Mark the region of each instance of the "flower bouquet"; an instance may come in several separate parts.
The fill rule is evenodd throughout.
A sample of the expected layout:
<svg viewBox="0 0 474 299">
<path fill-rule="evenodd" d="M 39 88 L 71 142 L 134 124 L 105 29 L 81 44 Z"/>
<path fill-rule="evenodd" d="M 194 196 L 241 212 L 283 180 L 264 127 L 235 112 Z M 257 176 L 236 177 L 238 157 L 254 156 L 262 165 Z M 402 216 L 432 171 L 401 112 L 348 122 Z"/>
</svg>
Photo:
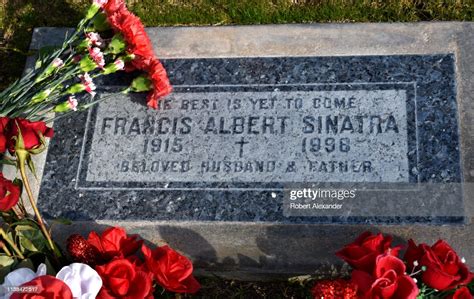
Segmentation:
<svg viewBox="0 0 474 299">
<path fill-rule="evenodd" d="M 407 246 L 392 246 L 392 237 L 380 234 L 374 235 L 368 231 L 358 237 L 354 242 L 347 245 L 335 254 L 349 264 L 353 268 L 350 280 L 339 279 L 317 281 L 312 290 L 313 298 L 336 299 L 360 298 L 395 299 L 437 298 L 460 299 L 472 299 L 474 290 L 474 274 L 470 271 L 463 258 L 460 258 L 451 246 L 441 239 L 433 245 L 421 244 L 417 245 L 413 240 L 409 240 Z M 400 256 L 401 249 L 406 249 L 402 259 Z"/>
<path fill-rule="evenodd" d="M 58 118 L 88 108 L 104 98 L 97 99 L 95 92 L 98 79 L 122 71 L 137 74 L 123 93 L 138 92 L 148 92 L 147 105 L 156 109 L 159 98 L 170 93 L 172 89 L 165 70 L 159 60 L 155 57 L 151 43 L 139 18 L 128 10 L 123 0 L 94 0 L 87 12 L 74 31 L 67 36 L 60 47 L 39 52 L 35 65 L 26 75 L 0 93 L 0 149 L 3 167 L 15 167 L 21 177 L 10 180 L 0 173 L 0 212 L 3 221 L 0 230 L 0 281 L 3 281 L 0 295 L 5 298 L 153 298 L 154 294 L 185 293 L 195 293 L 201 287 L 193 276 L 193 265 L 188 259 L 167 246 L 158 247 L 152 250 L 137 236 L 129 236 L 121 227 L 108 228 L 101 236 L 94 232 L 90 233 L 87 239 L 79 235 L 73 235 L 68 239 L 67 250 L 62 250 L 52 238 L 51 229 L 40 214 L 30 185 L 28 171 L 35 175 L 35 166 L 32 157 L 44 151 L 47 145 L 47 139 L 53 136 L 53 129 L 47 125 Z"/>
</svg>

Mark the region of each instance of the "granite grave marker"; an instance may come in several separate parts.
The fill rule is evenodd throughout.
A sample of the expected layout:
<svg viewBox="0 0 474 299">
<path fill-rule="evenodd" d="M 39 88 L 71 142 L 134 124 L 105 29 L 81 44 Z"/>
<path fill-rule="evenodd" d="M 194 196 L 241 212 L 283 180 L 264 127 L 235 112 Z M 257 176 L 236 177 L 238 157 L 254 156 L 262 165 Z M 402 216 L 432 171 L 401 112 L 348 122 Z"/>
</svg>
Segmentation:
<svg viewBox="0 0 474 299">
<path fill-rule="evenodd" d="M 360 192 L 370 183 L 371 191 L 379 182 L 398 190 L 400 183 L 417 188 L 418 183 L 460 183 L 460 174 L 454 59 L 451 54 L 429 55 L 338 57 L 179 59 L 163 61 L 169 73 L 176 92 L 161 101 L 157 111 L 145 108 L 143 95 L 125 95 L 114 92 L 114 86 L 98 93 L 106 99 L 87 113 L 79 114 L 72 121 L 86 125 L 73 127 L 60 121 L 56 122 L 57 137 L 51 142 L 44 176 L 53 178 L 44 181 L 41 191 L 51 201 L 39 201 L 43 211 L 54 217 L 65 217 L 77 220 L 88 218 L 214 220 L 306 222 L 349 221 L 362 216 L 372 216 L 370 220 L 405 221 L 401 216 L 427 216 L 408 221 L 434 221 L 432 217 L 463 216 L 462 198 L 444 193 L 435 200 L 433 195 L 418 201 L 423 191 L 400 194 L 395 189 L 393 199 Z M 337 183 L 324 188 L 354 189 L 357 194 L 339 211 L 318 210 L 305 216 L 323 216 L 319 219 L 292 218 L 292 212 L 280 213 L 286 205 L 283 190 L 299 190 L 326 182 Z M 82 196 L 69 211 L 66 204 L 58 206 L 58 202 L 76 196 Z M 83 140 L 70 147 L 63 146 L 71 139 L 67 135 L 71 130 Z M 118 198 L 122 209 L 101 205 L 108 198 Z M 67 168 L 59 161 L 70 155 L 75 157 Z M 341 217 L 334 219 L 324 219 L 328 215 Z M 216 204 L 206 208 L 208 200 Z M 137 203 L 141 208 L 134 207 L 129 201 Z M 57 192 L 58 185 L 67 186 Z M 438 143 L 430 142 L 437 135 Z M 394 209 L 386 210 L 395 201 Z M 367 206 L 376 208 L 364 212 Z M 416 208 L 422 204 L 426 207 L 421 210 Z"/>
<path fill-rule="evenodd" d="M 162 56 L 175 92 L 162 101 L 157 111 L 146 109 L 142 95 L 125 95 L 118 93 L 125 79 L 116 77 L 98 95 L 109 98 L 89 111 L 54 123 L 56 135 L 50 143 L 39 193 L 39 207 L 49 217 L 65 217 L 78 222 L 102 221 L 114 223 L 121 221 L 133 227 L 144 222 L 157 228 L 183 227 L 197 233 L 203 226 L 221 231 L 220 238 L 234 240 L 244 238 L 236 227 L 248 225 L 250 230 L 260 223 L 268 232 L 277 227 L 279 232 L 269 238 L 276 242 L 296 226 L 304 225 L 304 231 L 320 228 L 323 234 L 330 227 L 347 232 L 363 229 L 362 223 L 391 224 L 398 230 L 415 224 L 463 226 L 471 221 L 463 187 L 462 124 L 462 85 L 466 81 L 459 74 L 459 54 L 449 47 L 435 44 L 438 48 L 396 50 L 385 44 L 382 50 L 375 50 L 352 38 L 357 47 L 351 50 L 337 44 L 332 52 L 311 48 L 312 43 L 302 38 L 305 34 L 324 35 L 324 30 L 317 27 L 284 26 L 283 37 L 272 31 L 276 28 L 262 27 L 187 29 L 206 36 L 215 30 L 218 47 L 204 51 L 184 29 L 170 28 L 149 31 L 166 45 Z M 319 209 L 307 211 L 291 207 L 290 191 L 305 190 L 347 190 L 356 194 L 351 200 L 344 199 L 343 209 Z M 257 35 L 250 35 L 248 45 L 238 47 L 234 43 L 244 38 L 247 28 L 273 36 L 275 46 L 266 48 L 267 40 L 258 41 Z M 295 269 L 302 265 L 298 258 L 260 262 L 275 265 L 296 262 Z M 216 246 L 217 257 L 230 251 L 241 255 L 240 249 L 221 249 Z M 35 31 L 34 43 L 39 43 L 48 29 Z M 189 45 L 190 51 L 171 55 L 179 45 Z M 293 40 L 295 47 L 283 46 L 294 32 L 299 32 Z M 220 263 L 219 259 L 210 262 L 206 255 L 195 254 L 206 263 Z M 375 35 L 371 43 L 382 43 L 381 36 Z M 416 34 L 414 29 L 405 29 L 408 36 Z M 221 233 L 230 227 L 234 227 L 228 236 Z M 392 29 L 387 34 L 396 36 L 397 29 Z"/>
</svg>

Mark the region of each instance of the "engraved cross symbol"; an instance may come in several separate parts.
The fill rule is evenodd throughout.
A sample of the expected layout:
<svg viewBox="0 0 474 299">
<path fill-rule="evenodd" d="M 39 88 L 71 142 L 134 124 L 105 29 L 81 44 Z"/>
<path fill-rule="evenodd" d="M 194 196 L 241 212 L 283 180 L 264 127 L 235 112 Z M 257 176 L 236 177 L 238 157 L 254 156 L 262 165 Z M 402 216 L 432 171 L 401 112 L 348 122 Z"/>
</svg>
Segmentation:
<svg viewBox="0 0 474 299">
<path fill-rule="evenodd" d="M 244 145 L 249 143 L 247 140 L 246 142 L 243 136 L 240 141 L 235 143 L 236 144 L 240 145 L 239 157 L 242 158 L 243 154 L 243 147 Z"/>
</svg>

